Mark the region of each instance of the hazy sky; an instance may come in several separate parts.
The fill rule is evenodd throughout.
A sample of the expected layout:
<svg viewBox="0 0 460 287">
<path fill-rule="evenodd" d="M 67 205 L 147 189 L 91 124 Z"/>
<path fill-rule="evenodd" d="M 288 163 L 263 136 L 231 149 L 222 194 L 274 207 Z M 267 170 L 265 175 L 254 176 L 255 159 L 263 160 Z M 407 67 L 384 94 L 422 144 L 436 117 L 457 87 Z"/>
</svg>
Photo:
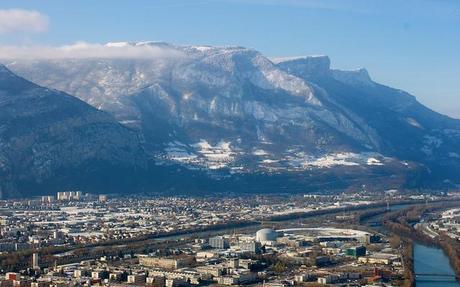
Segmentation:
<svg viewBox="0 0 460 287">
<path fill-rule="evenodd" d="M 460 118 L 460 0 L 316 0 L 132 0 L 128 1 L 106 0 L 83 0 L 73 1 L 51 0 L 0 0 L 0 45 L 36 46 L 41 45 L 65 45 L 81 41 L 93 43 L 103 43 L 111 41 L 143 41 L 147 40 L 164 41 L 180 44 L 238 45 L 254 48 L 271 57 L 325 54 L 331 57 L 333 67 L 342 69 L 367 68 L 374 80 L 408 91 L 432 109 Z"/>
</svg>

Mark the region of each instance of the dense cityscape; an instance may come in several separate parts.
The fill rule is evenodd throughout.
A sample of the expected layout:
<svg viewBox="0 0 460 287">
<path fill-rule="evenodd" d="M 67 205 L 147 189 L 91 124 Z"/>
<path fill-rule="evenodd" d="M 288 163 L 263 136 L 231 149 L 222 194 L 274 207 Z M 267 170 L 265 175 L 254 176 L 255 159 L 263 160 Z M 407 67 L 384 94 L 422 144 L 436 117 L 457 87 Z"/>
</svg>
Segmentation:
<svg viewBox="0 0 460 287">
<path fill-rule="evenodd" d="M 460 193 L 442 193 L 427 195 L 391 190 L 385 191 L 385 197 L 363 190 L 355 193 L 332 194 L 227 196 L 186 197 L 152 195 L 125 197 L 113 195 L 95 195 L 74 191 L 24 200 L 9 200 L 0 202 L 0 255 L 3 271 L 0 286 L 143 286 L 242 285 L 287 286 L 320 284 L 338 286 L 401 286 L 406 278 L 404 251 L 404 241 L 393 233 L 383 230 L 381 224 L 375 225 L 375 215 L 390 215 L 401 207 L 424 206 L 460 199 Z M 460 215 L 457 207 L 430 214 L 415 227 L 434 238 L 442 231 L 458 241 Z"/>
</svg>

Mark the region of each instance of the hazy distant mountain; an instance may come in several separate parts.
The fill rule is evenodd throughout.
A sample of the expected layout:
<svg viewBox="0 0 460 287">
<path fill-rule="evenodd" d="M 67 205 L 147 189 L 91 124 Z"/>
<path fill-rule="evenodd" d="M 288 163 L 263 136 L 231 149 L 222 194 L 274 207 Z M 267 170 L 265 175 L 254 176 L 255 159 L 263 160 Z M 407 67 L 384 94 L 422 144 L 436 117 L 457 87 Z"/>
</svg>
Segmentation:
<svg viewBox="0 0 460 287">
<path fill-rule="evenodd" d="M 58 189 L 104 185 L 109 188 L 130 181 L 125 178 L 117 178 L 117 174 L 129 175 L 136 169 L 146 169 L 146 160 L 137 133 L 121 125 L 108 114 L 98 110 L 78 99 L 62 92 L 41 87 L 15 75 L 4 66 L 0 64 L 0 189 L 5 197 L 23 194 L 39 194 L 45 191 L 37 189 L 42 185 L 47 188 Z"/>
<path fill-rule="evenodd" d="M 311 172 L 342 167 L 356 170 L 388 167 L 396 171 L 411 169 L 414 165 L 427 166 L 432 172 L 430 179 L 443 180 L 459 180 L 460 168 L 460 122 L 434 112 L 419 104 L 414 97 L 402 91 L 379 85 L 371 80 L 366 70 L 347 71 L 331 70 L 329 58 L 324 56 L 278 59 L 269 59 L 257 51 L 239 47 L 177 46 L 168 43 L 111 43 L 108 47 L 153 47 L 171 51 L 166 57 L 47 59 L 27 60 L 23 59 L 1 60 L 14 72 L 40 85 L 64 91 L 81 99 L 99 109 L 111 113 L 121 124 L 138 131 L 144 140 L 143 147 L 156 164 L 178 163 L 190 169 L 217 170 L 221 173 L 244 174 L 260 173 L 270 174 Z"/>
</svg>

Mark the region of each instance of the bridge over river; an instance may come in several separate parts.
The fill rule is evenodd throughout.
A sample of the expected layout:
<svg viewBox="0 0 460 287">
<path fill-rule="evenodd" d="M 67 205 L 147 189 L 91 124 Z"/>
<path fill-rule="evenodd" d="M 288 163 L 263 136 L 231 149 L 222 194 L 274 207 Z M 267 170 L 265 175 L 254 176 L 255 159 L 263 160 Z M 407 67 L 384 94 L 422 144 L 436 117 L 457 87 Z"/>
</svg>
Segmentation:
<svg viewBox="0 0 460 287">
<path fill-rule="evenodd" d="M 460 287 L 460 278 L 455 273 L 453 269 L 450 265 L 449 260 L 442 250 L 438 248 L 425 246 L 419 244 L 415 244 L 414 249 L 414 268 L 417 287 Z"/>
<path fill-rule="evenodd" d="M 415 274 L 417 281 L 441 281 L 439 280 L 445 281 L 443 280 L 450 281 L 455 281 L 460 280 L 460 276 L 454 275 L 456 274 L 438 273 L 417 273 Z"/>
</svg>

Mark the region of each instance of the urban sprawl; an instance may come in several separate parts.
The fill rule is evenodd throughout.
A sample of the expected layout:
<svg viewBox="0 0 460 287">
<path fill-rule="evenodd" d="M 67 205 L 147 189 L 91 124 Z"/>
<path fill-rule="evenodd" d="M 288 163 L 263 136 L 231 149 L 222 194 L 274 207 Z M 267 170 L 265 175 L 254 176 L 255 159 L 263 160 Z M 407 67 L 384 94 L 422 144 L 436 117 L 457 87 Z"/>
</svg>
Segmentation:
<svg viewBox="0 0 460 287">
<path fill-rule="evenodd" d="M 198 286 L 239 285 L 285 287 L 297 285 L 304 286 L 398 286 L 404 279 L 405 273 L 400 242 L 378 226 L 372 226 L 372 210 L 377 215 L 398 206 L 439 201 L 452 198 L 459 199 L 459 194 L 433 194 L 429 196 L 392 190 L 386 191 L 384 195 L 363 192 L 323 195 L 309 194 L 305 195 L 191 196 L 139 196 L 129 197 L 85 194 L 79 191 L 60 192 L 55 195 L 23 200 L 0 200 L 0 255 L 2 260 L 0 286 Z M 415 227 L 425 234 L 434 238 L 442 231 L 458 241 L 460 237 L 460 208 L 451 208 L 432 214 Z"/>
</svg>

